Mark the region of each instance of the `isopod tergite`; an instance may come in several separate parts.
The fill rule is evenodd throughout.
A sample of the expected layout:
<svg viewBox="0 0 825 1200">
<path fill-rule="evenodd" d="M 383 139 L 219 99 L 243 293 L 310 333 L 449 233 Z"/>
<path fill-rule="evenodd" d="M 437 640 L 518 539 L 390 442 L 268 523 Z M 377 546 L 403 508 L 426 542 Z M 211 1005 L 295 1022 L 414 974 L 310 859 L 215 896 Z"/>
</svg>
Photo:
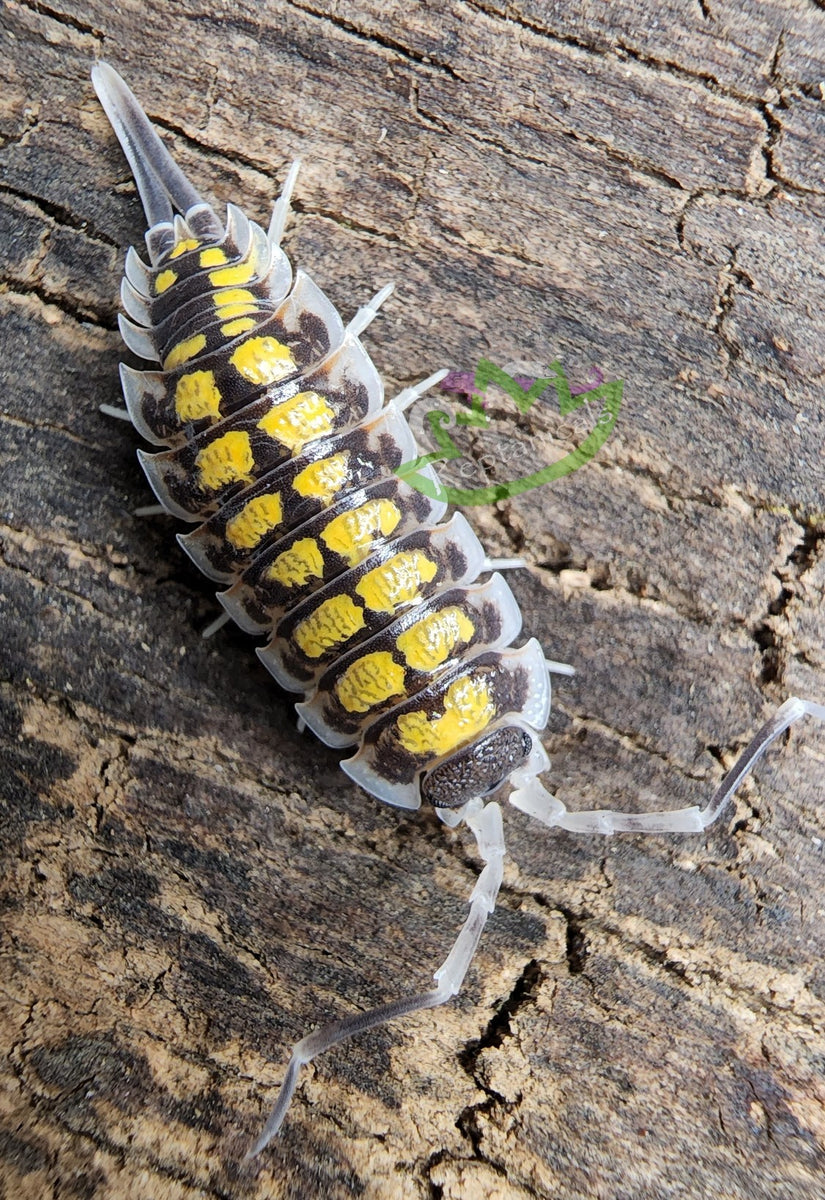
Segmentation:
<svg viewBox="0 0 825 1200">
<path fill-rule="evenodd" d="M 550 675 L 572 670 L 546 659 L 537 640 L 514 649 L 521 626 L 519 607 L 500 572 L 520 560 L 490 560 L 462 514 L 445 520 L 445 505 L 406 484 L 396 470 L 418 453 L 403 410 L 443 376 L 434 375 L 385 404 L 381 380 L 359 337 L 390 290 L 386 287 L 345 326 L 334 307 L 305 273 L 293 273 L 279 245 L 298 166 L 292 168 L 266 231 L 230 204 L 224 221 L 176 166 L 125 83 L 110 66 L 97 63 L 93 83 L 133 171 L 147 219 L 146 256 L 127 251 L 120 327 L 127 346 L 151 365 L 146 371 L 121 367 L 126 410 L 113 409 L 159 449 L 138 455 L 162 510 L 192 523 L 179 542 L 207 577 L 220 583 L 225 617 L 268 640 L 257 654 L 283 688 L 299 694 L 298 718 L 329 746 L 351 748 L 341 767 L 373 797 L 407 810 L 430 804 L 447 826 L 468 825 L 484 865 L 469 902 L 470 912 L 431 988 L 320 1028 L 295 1045 L 274 1109 L 249 1155 L 257 1155 L 277 1132 L 291 1101 L 301 1066 L 346 1038 L 418 1009 L 440 1005 L 458 992 L 497 897 L 505 848 L 498 794 L 509 787 L 509 802 L 546 825 L 583 833 L 646 832 L 699 833 L 715 821 L 746 774 L 775 738 L 805 714 L 825 720 L 825 706 L 790 697 L 758 732 L 704 807 L 636 814 L 601 810 L 570 812 L 539 781 L 550 765 L 540 738 L 550 710 Z"/>
</svg>

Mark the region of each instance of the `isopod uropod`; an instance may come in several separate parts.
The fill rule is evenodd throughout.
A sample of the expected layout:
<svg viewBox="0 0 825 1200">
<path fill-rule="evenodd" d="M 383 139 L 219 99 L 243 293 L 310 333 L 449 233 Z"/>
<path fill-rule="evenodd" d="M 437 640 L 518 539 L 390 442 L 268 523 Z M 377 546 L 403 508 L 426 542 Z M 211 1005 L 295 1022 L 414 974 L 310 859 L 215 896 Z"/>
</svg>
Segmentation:
<svg viewBox="0 0 825 1200">
<path fill-rule="evenodd" d="M 126 256 L 120 325 L 126 345 L 154 369 L 121 368 L 126 410 L 106 409 L 129 420 L 160 452 L 138 456 L 162 509 L 196 526 L 178 540 L 206 576 L 227 586 L 218 599 L 241 628 L 270 638 L 258 655 L 284 689 L 300 693 L 298 717 L 331 747 L 356 747 L 342 765 L 347 774 L 378 799 L 409 810 L 429 803 L 451 828 L 465 821 L 485 865 L 470 897 L 468 917 L 434 979 L 437 986 L 321 1027 L 295 1045 L 275 1106 L 249 1157 L 258 1154 L 280 1128 L 302 1066 L 343 1039 L 418 1009 L 440 1005 L 458 993 L 501 885 L 504 843 L 500 805 L 491 797 L 510 784 L 509 802 L 546 825 L 581 832 L 700 832 L 714 822 L 746 774 L 775 738 L 805 714 L 825 720 L 825 705 L 789 698 L 754 737 L 704 808 L 631 814 L 602 810 L 570 812 L 539 781 L 550 765 L 539 736 L 549 717 L 551 672 L 571 673 L 571 668 L 546 660 L 537 640 L 512 649 L 522 625 L 518 605 L 499 571 L 520 560 L 489 560 L 463 515 L 442 522 L 446 505 L 413 489 L 393 472 L 417 450 L 403 410 L 445 374 L 434 375 L 385 404 L 381 379 L 358 337 L 390 290 L 385 288 L 344 327 L 336 310 L 306 274 L 292 271 L 279 245 L 298 168 L 293 165 L 266 231 L 229 204 L 225 223 L 176 166 L 120 75 L 102 61 L 92 69 L 95 88 L 130 164 L 145 211 L 148 263 L 131 247 Z"/>
</svg>

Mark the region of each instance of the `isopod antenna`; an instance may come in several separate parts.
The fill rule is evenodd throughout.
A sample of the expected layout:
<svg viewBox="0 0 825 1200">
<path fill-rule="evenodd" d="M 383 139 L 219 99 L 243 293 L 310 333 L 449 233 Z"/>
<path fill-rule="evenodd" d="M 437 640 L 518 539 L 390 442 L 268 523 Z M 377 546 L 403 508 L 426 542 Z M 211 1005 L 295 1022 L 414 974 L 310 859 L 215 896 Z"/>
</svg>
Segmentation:
<svg viewBox="0 0 825 1200">
<path fill-rule="evenodd" d="M 537 779 L 514 773 L 511 780 L 516 789 L 509 795 L 509 802 L 515 807 L 551 827 L 558 827 L 571 832 L 610 835 L 617 832 L 672 833 L 701 833 L 714 822 L 725 808 L 739 786 L 773 742 L 801 718 L 808 716 L 825 722 L 825 706 L 791 696 L 759 729 L 722 780 L 704 810 L 694 806 L 677 810 L 666 810 L 644 813 L 626 813 L 603 809 L 569 812 L 561 801 L 545 789 Z"/>
<path fill-rule="evenodd" d="M 204 239 L 221 238 L 224 232 L 223 225 L 213 208 L 207 204 L 174 161 L 150 123 L 133 93 L 116 71 L 106 62 L 100 61 L 92 68 L 92 82 L 132 170 L 147 220 L 147 245 L 154 264 L 175 242 L 173 219 L 175 209 L 183 215 L 191 231 Z"/>
<path fill-rule="evenodd" d="M 293 1096 L 301 1067 L 342 1041 L 392 1020 L 419 1010 L 438 1006 L 450 1000 L 460 989 L 479 942 L 488 917 L 492 913 L 502 880 L 505 849 L 501 809 L 494 801 L 483 806 L 480 799 L 467 804 L 465 820 L 474 835 L 484 865 L 470 897 L 470 912 L 455 941 L 449 955 L 434 975 L 436 987 L 428 991 L 399 998 L 381 1006 L 329 1023 L 301 1040 L 295 1045 L 278 1097 L 262 1132 L 246 1156 L 246 1162 L 258 1155 L 278 1132 Z"/>
</svg>

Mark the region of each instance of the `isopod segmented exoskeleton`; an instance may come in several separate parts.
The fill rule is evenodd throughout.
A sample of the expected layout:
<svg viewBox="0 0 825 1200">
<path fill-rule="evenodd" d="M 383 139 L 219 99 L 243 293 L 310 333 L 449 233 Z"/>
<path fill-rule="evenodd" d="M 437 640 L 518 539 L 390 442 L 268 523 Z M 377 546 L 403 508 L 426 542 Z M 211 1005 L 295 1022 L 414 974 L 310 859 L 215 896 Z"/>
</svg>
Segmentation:
<svg viewBox="0 0 825 1200">
<path fill-rule="evenodd" d="M 417 454 L 403 410 L 442 376 L 437 374 L 385 404 L 380 377 L 358 338 L 390 289 L 384 289 L 345 326 L 333 306 L 305 273 L 293 273 L 279 245 L 297 169 L 293 166 L 266 232 L 230 204 L 225 223 L 177 168 L 128 88 L 112 68 L 101 62 L 93 70 L 94 85 L 131 165 L 147 218 L 148 263 L 131 248 L 126 257 L 121 328 L 127 346 L 157 369 L 121 369 L 127 413 L 141 435 L 164 450 L 139 457 L 162 509 L 196 525 L 179 542 L 207 577 L 228 586 L 219 596 L 228 616 L 249 632 L 269 636 L 258 655 L 283 687 L 300 694 L 299 716 L 328 746 L 357 748 L 342 768 L 368 792 L 389 804 L 412 810 L 427 802 L 448 825 L 468 824 L 485 865 L 471 895 L 469 916 L 435 978 L 436 987 L 325 1026 L 296 1044 L 274 1109 L 250 1155 L 258 1154 L 277 1131 L 290 1102 L 301 1065 L 347 1037 L 418 1009 L 440 1005 L 458 992 L 500 888 L 504 847 L 501 808 L 491 796 L 510 784 L 509 802 L 547 825 L 580 832 L 701 832 L 715 820 L 752 765 L 781 733 L 805 714 L 825 720 L 825 707 L 795 698 L 788 699 L 751 741 L 705 807 L 630 815 L 606 810 L 569 812 L 538 780 L 549 764 L 539 736 L 550 713 L 550 672 L 570 669 L 546 660 L 537 640 L 512 649 L 522 623 L 518 605 L 497 568 L 518 565 L 518 560 L 490 561 L 463 515 L 443 521 L 446 505 L 407 485 L 395 470 Z"/>
</svg>

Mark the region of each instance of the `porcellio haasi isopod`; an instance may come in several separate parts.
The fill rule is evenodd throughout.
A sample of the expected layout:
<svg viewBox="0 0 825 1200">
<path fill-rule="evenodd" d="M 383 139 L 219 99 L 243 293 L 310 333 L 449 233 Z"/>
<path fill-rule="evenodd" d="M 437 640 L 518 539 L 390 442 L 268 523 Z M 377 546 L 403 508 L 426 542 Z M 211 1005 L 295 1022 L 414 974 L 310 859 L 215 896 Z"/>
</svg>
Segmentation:
<svg viewBox="0 0 825 1200">
<path fill-rule="evenodd" d="M 282 687 L 303 697 L 295 704 L 301 721 L 329 746 L 355 748 L 342 769 L 375 798 L 407 810 L 430 804 L 449 827 L 467 823 L 484 863 L 464 923 L 431 988 L 321 1027 L 295 1045 L 276 1103 L 248 1157 L 258 1155 L 282 1125 L 302 1065 L 346 1038 L 418 1009 L 439 1006 L 459 991 L 499 891 L 505 847 L 499 793 L 508 784 L 510 803 L 549 827 L 584 833 L 647 832 L 699 833 L 715 821 L 740 783 L 773 741 L 805 714 L 825 720 L 825 706 L 790 697 L 760 729 L 704 807 L 637 814 L 600 810 L 571 812 L 539 782 L 549 763 L 540 736 L 550 712 L 550 675 L 573 670 L 548 660 L 536 639 L 513 649 L 522 625 L 518 604 L 500 572 L 519 560 L 490 560 L 462 514 L 444 521 L 446 505 L 408 485 L 394 472 L 418 452 L 403 411 L 447 372 L 437 373 L 386 403 L 379 375 L 359 338 L 391 289 L 384 288 L 347 323 L 306 273 L 292 271 L 280 243 L 298 168 L 294 163 L 266 230 L 230 204 L 224 221 L 177 167 L 122 78 L 101 61 L 93 68 L 93 83 L 132 169 L 146 216 L 146 260 L 132 247 L 126 257 L 120 325 L 125 344 L 151 368 L 120 367 L 127 411 L 105 408 L 129 420 L 158 451 L 138 455 L 161 509 L 195 526 L 178 541 L 207 577 L 226 587 L 218 594 L 228 619 L 269 640 L 257 654 Z"/>
</svg>

